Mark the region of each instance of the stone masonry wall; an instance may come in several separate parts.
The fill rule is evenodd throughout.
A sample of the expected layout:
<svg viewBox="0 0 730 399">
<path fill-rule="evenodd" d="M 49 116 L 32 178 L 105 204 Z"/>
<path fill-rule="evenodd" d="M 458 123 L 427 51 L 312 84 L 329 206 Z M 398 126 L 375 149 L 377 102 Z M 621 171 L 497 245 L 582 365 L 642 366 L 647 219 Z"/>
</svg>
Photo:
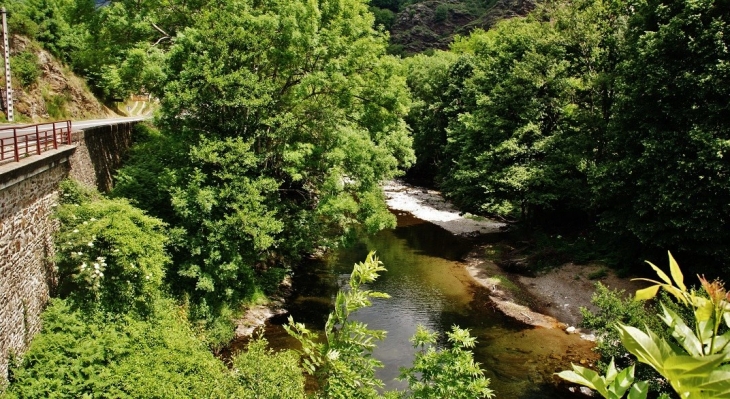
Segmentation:
<svg viewBox="0 0 730 399">
<path fill-rule="evenodd" d="M 136 121 L 111 125 L 100 126 L 73 133 L 72 142 L 77 143 L 77 149 L 71 159 L 71 177 L 87 186 L 96 188 L 103 192 L 109 191 L 113 185 L 112 175 L 121 165 L 132 143 L 132 132 Z"/>
<path fill-rule="evenodd" d="M 3 178 L 3 187 L 0 191 L 0 382 L 7 377 L 9 356 L 22 354 L 35 334 L 40 331 L 41 325 L 40 315 L 45 306 L 54 283 L 53 243 L 52 236 L 57 227 L 52 215 L 58 199 L 58 185 L 69 173 L 68 153 L 66 157 L 37 164 L 35 169 L 26 170 L 24 174 L 9 181 Z"/>
</svg>

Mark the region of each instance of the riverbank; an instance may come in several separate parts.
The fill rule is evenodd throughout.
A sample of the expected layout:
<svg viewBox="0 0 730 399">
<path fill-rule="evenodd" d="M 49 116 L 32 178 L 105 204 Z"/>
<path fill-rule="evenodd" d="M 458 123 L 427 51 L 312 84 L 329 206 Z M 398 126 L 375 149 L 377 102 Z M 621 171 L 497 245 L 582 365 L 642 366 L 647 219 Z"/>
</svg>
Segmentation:
<svg viewBox="0 0 730 399">
<path fill-rule="evenodd" d="M 487 254 L 490 245 L 481 245 L 471 251 L 465 260 L 467 270 L 475 282 L 489 290 L 491 300 L 501 312 L 524 323 L 545 328 L 559 328 L 571 332 L 581 332 L 576 328 L 582 320 L 581 307 L 596 311 L 590 301 L 598 281 L 612 289 L 624 290 L 628 295 L 645 286 L 641 283 L 618 277 L 613 272 L 599 265 L 583 265 L 567 264 L 533 277 L 506 272 L 491 260 Z M 426 189 L 397 180 L 393 180 L 384 186 L 388 206 L 393 210 L 411 213 L 418 218 L 435 224 L 457 235 L 470 236 L 499 232 L 507 226 L 503 223 L 480 217 L 470 217 L 461 213 L 443 198 L 439 191 Z M 599 279 L 590 279 L 599 275 Z M 583 336 L 589 340 L 593 337 Z"/>
<path fill-rule="evenodd" d="M 493 220 L 461 213 L 442 197 L 439 191 L 411 185 L 399 180 L 391 180 L 382 187 L 387 199 L 387 205 L 391 210 L 407 212 L 420 219 L 437 225 L 457 235 L 470 236 L 499 232 L 506 224 Z"/>
</svg>

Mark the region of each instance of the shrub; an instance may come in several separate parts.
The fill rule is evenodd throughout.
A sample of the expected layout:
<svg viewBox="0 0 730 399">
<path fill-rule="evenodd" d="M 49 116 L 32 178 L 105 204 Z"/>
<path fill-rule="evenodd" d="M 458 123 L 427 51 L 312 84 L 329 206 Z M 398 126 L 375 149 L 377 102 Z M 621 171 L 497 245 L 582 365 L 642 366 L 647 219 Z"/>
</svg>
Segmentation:
<svg viewBox="0 0 730 399">
<path fill-rule="evenodd" d="M 245 399 L 272 398 L 305 399 L 304 388 L 305 381 L 302 370 L 299 365 L 299 357 L 296 352 L 292 351 L 275 352 L 267 348 L 268 342 L 263 338 L 259 338 L 252 341 L 248 346 L 247 350 L 235 356 L 233 360 L 233 374 L 237 382 L 243 389 Z"/>
<path fill-rule="evenodd" d="M 73 397 L 116 398 L 228 398 L 236 395 L 237 389 L 222 362 L 218 360 L 195 338 L 184 317 L 170 301 L 157 301 L 153 316 L 146 321 L 130 315 L 121 316 L 107 313 L 87 313 L 72 307 L 66 300 L 52 299 L 43 317 L 43 330 L 33 341 L 21 364 L 10 371 L 10 385 L 6 393 L 7 398 Z"/>
<path fill-rule="evenodd" d="M 21 84 L 22 87 L 28 87 L 34 84 L 41 75 L 41 70 L 38 63 L 38 58 L 35 53 L 28 51 L 24 51 L 12 56 L 11 55 L 10 63 L 13 75 L 17 81 Z"/>
<path fill-rule="evenodd" d="M 656 266 L 649 263 L 661 281 L 642 279 L 651 282 L 652 286 L 636 291 L 635 300 L 640 301 L 654 299 L 661 288 L 672 297 L 686 312 L 676 312 L 673 306 L 667 306 L 664 300 L 661 304 L 661 311 L 655 314 L 671 332 L 663 336 L 647 324 L 643 330 L 620 322 L 614 324 L 622 344 L 639 362 L 650 366 L 663 377 L 680 398 L 730 398 L 730 371 L 727 366 L 730 353 L 730 307 L 728 303 L 730 296 L 723 283 L 717 280 L 711 282 L 698 275 L 703 291 L 696 291 L 687 287 L 684 282 L 684 276 L 670 252 L 669 257 L 671 277 Z M 618 373 L 612 361 L 604 377 L 591 370 L 574 365 L 572 371 L 564 371 L 559 374 L 564 379 L 595 389 L 605 398 L 619 399 L 633 383 L 632 391 L 628 395 L 629 399 L 643 399 L 647 397 L 647 383 L 639 380 L 634 384 L 633 367 Z M 614 389 L 605 389 L 608 382 Z"/>
<path fill-rule="evenodd" d="M 390 30 L 396 18 L 396 14 L 389 9 L 384 9 L 376 7 L 370 7 L 370 12 L 374 14 L 375 20 L 374 26 L 382 25 L 385 30 Z"/>
<path fill-rule="evenodd" d="M 596 289 L 591 301 L 598 309 L 595 314 L 584 308 L 580 308 L 583 318 L 582 327 L 595 331 L 598 339 L 595 350 L 602 356 L 598 364 L 598 369 L 605 372 L 613 358 L 620 369 L 635 365 L 637 378 L 643 380 L 652 381 L 654 391 L 667 389 L 661 384 L 659 376 L 648 366 L 641 364 L 637 364 L 635 357 L 628 355 L 628 351 L 621 343 L 618 332 L 615 328 L 616 322 L 631 325 L 646 325 L 657 331 L 663 331 L 660 321 L 654 317 L 658 310 L 655 305 L 634 301 L 623 291 L 610 290 L 598 281 L 595 285 Z"/>
<path fill-rule="evenodd" d="M 446 4 L 441 4 L 436 7 L 433 18 L 435 23 L 436 22 L 442 22 L 447 20 L 449 16 L 450 7 Z"/>
<path fill-rule="evenodd" d="M 84 194 L 82 189 L 69 189 L 70 183 L 64 183 L 66 199 L 79 199 L 81 203 L 66 203 L 58 207 L 57 216 L 61 223 L 60 229 L 56 236 L 57 252 L 57 265 L 59 273 L 59 291 L 61 295 L 73 297 L 81 306 L 100 307 L 104 310 L 122 312 L 133 310 L 146 312 L 153 300 L 159 296 L 165 269 L 170 260 L 163 249 L 166 241 L 163 222 L 148 216 L 122 199 L 89 199 L 89 193 Z"/>
</svg>

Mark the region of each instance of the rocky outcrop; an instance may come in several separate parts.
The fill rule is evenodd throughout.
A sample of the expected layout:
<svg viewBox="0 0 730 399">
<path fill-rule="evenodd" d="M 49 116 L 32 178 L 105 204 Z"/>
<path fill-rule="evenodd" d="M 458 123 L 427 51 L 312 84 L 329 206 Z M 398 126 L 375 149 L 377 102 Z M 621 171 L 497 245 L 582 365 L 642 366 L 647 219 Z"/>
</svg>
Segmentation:
<svg viewBox="0 0 730 399">
<path fill-rule="evenodd" d="M 10 42 L 11 56 L 26 51 L 33 52 L 37 56 L 38 64 L 41 74 L 36 82 L 27 87 L 21 87 L 18 81 L 14 79 L 14 109 L 16 116 L 22 115 L 29 120 L 36 122 L 54 119 L 87 119 L 106 116 L 114 114 L 96 99 L 86 86 L 85 82 L 71 72 L 47 51 L 42 49 L 27 38 L 19 35 L 13 35 Z M 60 110 L 56 111 L 52 110 L 53 106 Z M 59 111 L 63 115 L 58 115 Z"/>
<path fill-rule="evenodd" d="M 527 15 L 535 6 L 534 0 L 497 0 L 493 6 L 482 9 L 468 6 L 464 1 L 456 0 L 427 0 L 407 7 L 397 15 L 396 20 L 391 29 L 391 41 L 393 45 L 402 47 L 404 53 L 409 54 L 417 53 L 429 49 L 447 49 L 456 35 L 466 36 L 473 30 L 478 28 L 487 30 L 499 21 L 504 19 Z"/>
</svg>

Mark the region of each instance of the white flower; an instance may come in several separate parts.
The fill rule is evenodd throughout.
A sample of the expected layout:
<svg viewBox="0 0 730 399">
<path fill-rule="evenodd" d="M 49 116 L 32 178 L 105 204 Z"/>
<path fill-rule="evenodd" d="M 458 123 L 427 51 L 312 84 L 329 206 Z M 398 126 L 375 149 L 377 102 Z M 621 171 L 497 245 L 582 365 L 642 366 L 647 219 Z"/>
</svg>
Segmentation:
<svg viewBox="0 0 730 399">
<path fill-rule="evenodd" d="M 146 280 L 149 280 L 150 279 L 150 275 L 146 275 Z"/>
<path fill-rule="evenodd" d="M 87 265 L 85 262 L 81 264 L 80 268 L 82 271 L 86 269 Z"/>
<path fill-rule="evenodd" d="M 84 225 L 88 225 L 88 221 L 84 221 L 83 223 Z"/>
<path fill-rule="evenodd" d="M 94 269 L 98 270 L 100 266 L 99 263 L 94 263 L 93 266 L 94 264 Z"/>
<path fill-rule="evenodd" d="M 93 242 L 89 242 L 87 245 L 87 246 L 92 247 L 94 246 Z"/>
<path fill-rule="evenodd" d="M 98 220 L 92 217 L 91 219 L 90 217 L 90 221 L 93 221 L 91 222 Z"/>
<path fill-rule="evenodd" d="M 74 229 L 73 232 L 73 233 L 77 233 L 80 231 L 78 229 Z"/>
</svg>

